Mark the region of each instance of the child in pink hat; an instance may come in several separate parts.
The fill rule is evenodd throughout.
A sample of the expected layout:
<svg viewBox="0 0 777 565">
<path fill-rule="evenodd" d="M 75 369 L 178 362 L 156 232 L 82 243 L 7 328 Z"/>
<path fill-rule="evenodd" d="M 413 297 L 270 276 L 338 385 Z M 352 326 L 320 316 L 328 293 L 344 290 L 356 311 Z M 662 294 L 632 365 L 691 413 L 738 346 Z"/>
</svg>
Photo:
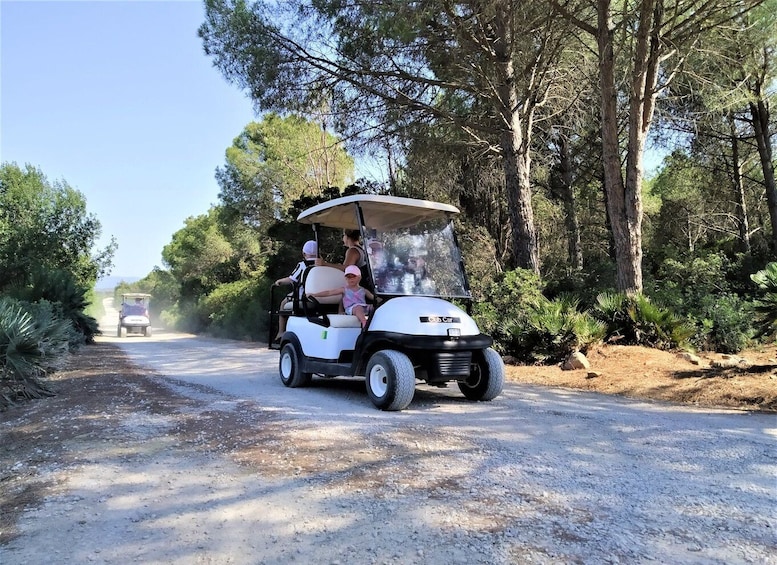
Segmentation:
<svg viewBox="0 0 777 565">
<path fill-rule="evenodd" d="M 320 297 L 342 295 L 343 306 L 346 314 L 355 315 L 360 321 L 362 328 L 366 327 L 367 319 L 367 314 L 371 313 L 372 307 L 367 304 L 367 300 L 374 301 L 374 295 L 368 290 L 360 286 L 361 272 L 359 268 L 354 265 L 350 265 L 345 268 L 345 286 L 317 292 L 309 295 L 313 297 Z"/>
</svg>

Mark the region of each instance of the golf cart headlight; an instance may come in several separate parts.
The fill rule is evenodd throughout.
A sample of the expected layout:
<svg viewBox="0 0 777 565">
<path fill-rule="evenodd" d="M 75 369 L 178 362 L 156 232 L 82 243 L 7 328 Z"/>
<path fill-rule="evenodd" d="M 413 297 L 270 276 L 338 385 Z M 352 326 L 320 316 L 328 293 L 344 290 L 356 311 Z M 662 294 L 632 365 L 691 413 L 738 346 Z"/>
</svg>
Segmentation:
<svg viewBox="0 0 777 565">
<path fill-rule="evenodd" d="M 454 339 L 459 338 L 461 335 L 461 329 L 459 328 L 449 328 L 448 327 L 447 332 L 449 338 Z"/>
</svg>

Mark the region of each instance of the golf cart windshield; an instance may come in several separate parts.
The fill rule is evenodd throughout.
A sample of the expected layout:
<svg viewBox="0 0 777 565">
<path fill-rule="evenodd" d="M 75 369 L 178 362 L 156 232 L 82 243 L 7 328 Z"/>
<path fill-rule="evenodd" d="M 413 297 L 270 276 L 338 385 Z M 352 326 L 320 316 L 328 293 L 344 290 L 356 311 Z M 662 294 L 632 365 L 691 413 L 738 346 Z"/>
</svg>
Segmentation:
<svg viewBox="0 0 777 565">
<path fill-rule="evenodd" d="M 344 229 L 359 229 L 363 237 L 363 245 L 367 253 L 375 290 L 380 295 L 421 295 L 469 299 L 470 295 L 459 250 L 455 240 L 452 219 L 459 212 L 456 207 L 438 202 L 382 195 L 356 195 L 334 199 L 312 207 L 299 215 L 298 221 L 321 227 Z"/>
<path fill-rule="evenodd" d="M 365 246 L 373 275 L 376 293 L 392 295 L 421 295 L 468 298 L 469 296 L 458 250 L 454 237 L 451 221 L 441 218 L 423 221 L 411 227 L 391 230 L 368 230 Z"/>
</svg>

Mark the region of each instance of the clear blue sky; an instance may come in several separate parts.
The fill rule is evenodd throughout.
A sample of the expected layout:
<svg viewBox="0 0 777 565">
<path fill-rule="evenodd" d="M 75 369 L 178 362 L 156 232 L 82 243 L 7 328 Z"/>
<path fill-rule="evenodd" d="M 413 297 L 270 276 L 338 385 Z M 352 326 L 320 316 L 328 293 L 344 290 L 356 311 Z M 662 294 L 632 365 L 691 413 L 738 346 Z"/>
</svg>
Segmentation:
<svg viewBox="0 0 777 565">
<path fill-rule="evenodd" d="M 118 243 L 112 275 L 145 277 L 156 265 L 162 267 L 161 251 L 188 217 L 204 214 L 217 200 L 219 189 L 214 177 L 215 168 L 223 165 L 225 151 L 247 123 L 255 119 L 250 100 L 234 86 L 227 83 L 205 54 L 196 30 L 205 19 L 202 0 L 155 1 L 62 1 L 0 0 L 0 161 L 38 166 L 51 182 L 62 179 L 85 195 L 88 211 L 96 215 L 102 224 L 101 247 L 114 236 Z"/>
</svg>

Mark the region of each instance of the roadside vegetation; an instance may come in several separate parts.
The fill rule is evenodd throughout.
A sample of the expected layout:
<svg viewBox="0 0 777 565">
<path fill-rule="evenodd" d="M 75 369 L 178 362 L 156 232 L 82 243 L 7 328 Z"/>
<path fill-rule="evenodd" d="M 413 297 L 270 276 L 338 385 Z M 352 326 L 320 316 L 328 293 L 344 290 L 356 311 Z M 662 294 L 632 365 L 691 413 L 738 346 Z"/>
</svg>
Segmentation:
<svg viewBox="0 0 777 565">
<path fill-rule="evenodd" d="M 51 394 L 42 378 L 62 367 L 69 354 L 93 340 L 98 331 L 96 319 L 85 312 L 93 299 L 93 288 L 97 278 L 109 268 L 114 245 L 95 251 L 95 243 L 100 234 L 100 222 L 87 212 L 84 196 L 63 182 L 49 182 L 41 171 L 29 166 L 21 168 L 15 164 L 3 164 L 0 168 L 0 407 L 25 399 Z"/>
<path fill-rule="evenodd" d="M 353 193 L 379 193 L 451 202 L 461 210 L 457 225 L 472 289 L 473 313 L 483 331 L 494 336 L 499 351 L 525 363 L 553 363 L 603 342 L 730 353 L 776 338 L 777 317 L 777 195 L 774 152 L 777 27 L 777 0 L 746 3 L 722 0 L 697 11 L 691 2 L 577 5 L 538 1 L 449 2 L 309 2 L 297 0 L 282 3 L 206 0 L 206 18 L 199 31 L 206 53 L 228 81 L 248 91 L 262 115 L 236 136 L 215 176 L 220 188 L 218 204 L 185 222 L 162 251 L 163 264 L 138 282 L 117 286 L 115 294 L 131 291 L 152 293 L 152 318 L 174 329 L 247 340 L 267 340 L 272 281 L 291 273 L 311 232 L 294 221 L 300 211 L 320 201 Z M 95 336 L 94 316 L 84 315 L 94 281 L 109 270 L 113 249 L 93 250 L 101 225 L 87 213 L 82 196 L 63 182 L 49 183 L 40 171 L 3 163 L 0 181 L 0 340 L 0 377 L 6 399 L 46 393 L 34 379 L 56 368 L 65 342 L 69 351 Z M 381 163 L 381 183 L 356 178 L 356 158 Z M 333 233 L 319 244 L 326 261 L 342 261 L 340 234 Z M 664 158 L 655 170 L 642 170 L 647 147 Z"/>
</svg>

